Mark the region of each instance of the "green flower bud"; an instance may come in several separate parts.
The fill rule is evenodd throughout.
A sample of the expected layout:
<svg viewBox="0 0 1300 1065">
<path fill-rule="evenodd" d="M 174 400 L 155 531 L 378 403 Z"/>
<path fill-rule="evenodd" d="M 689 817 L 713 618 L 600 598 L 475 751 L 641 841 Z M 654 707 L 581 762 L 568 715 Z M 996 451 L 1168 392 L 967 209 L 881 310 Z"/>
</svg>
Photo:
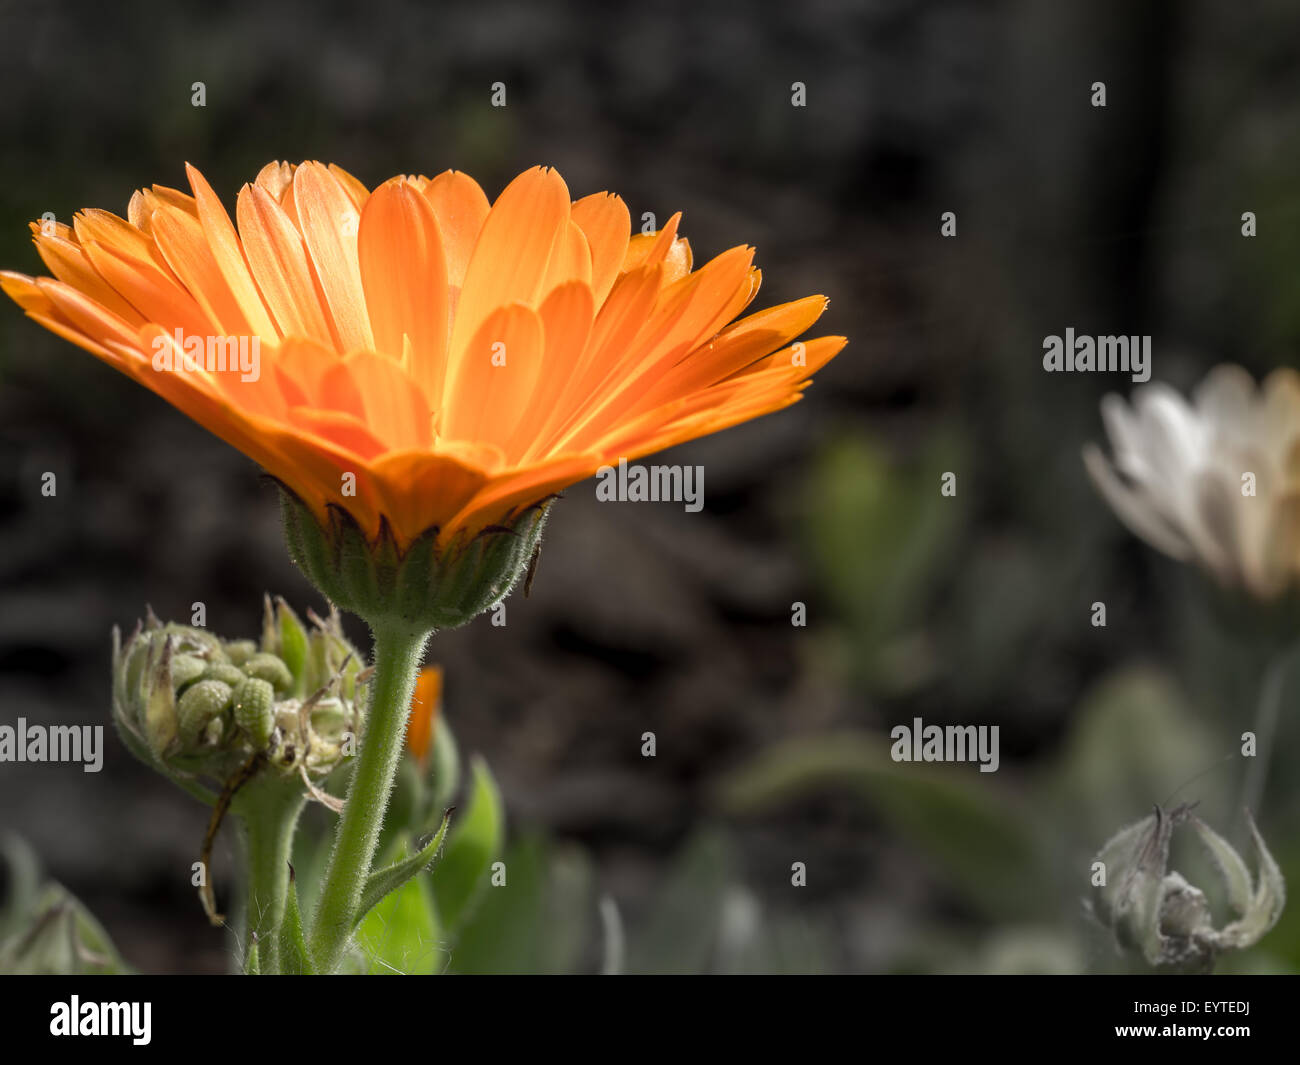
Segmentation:
<svg viewBox="0 0 1300 1065">
<path fill-rule="evenodd" d="M 203 739 L 210 723 L 222 717 L 230 708 L 233 688 L 219 680 L 198 680 L 182 694 L 178 702 L 179 730 L 182 747 L 191 748 L 198 746 Z"/>
<path fill-rule="evenodd" d="M 343 633 L 337 611 L 324 620 L 310 612 L 305 626 L 282 600 L 268 601 L 261 643 L 248 640 L 224 641 L 204 630 L 160 622 L 151 614 L 123 644 L 120 633 L 114 630 L 113 716 L 128 747 L 141 759 L 173 776 L 224 783 L 258 754 L 284 776 L 306 777 L 314 798 L 322 796 L 309 781 L 322 778 L 356 752 L 352 739 L 361 733 L 364 708 L 358 697 L 357 677 L 364 665 Z"/>
<path fill-rule="evenodd" d="M 1206 824 L 1192 815 L 1190 803 L 1166 812 L 1157 806 L 1154 814 L 1121 830 L 1101 849 L 1094 863 L 1093 913 L 1111 930 L 1120 946 L 1140 954 L 1149 965 L 1208 971 L 1221 952 L 1251 947 L 1277 923 L 1285 904 L 1285 884 L 1279 869 L 1247 812 L 1247 820 L 1260 864 L 1255 878 L 1234 848 Z M 1237 919 L 1221 929 L 1215 929 L 1205 893 L 1168 866 L 1172 834 L 1179 824 L 1190 823 L 1216 864 Z"/>
<path fill-rule="evenodd" d="M 246 674 L 236 666 L 227 662 L 218 662 L 206 666 L 202 679 L 218 680 L 228 685 L 233 689 L 246 679 Z"/>
<path fill-rule="evenodd" d="M 256 676 L 245 676 L 233 694 L 234 717 L 236 722 L 246 733 L 256 748 L 265 748 L 269 743 L 276 724 L 275 694 L 271 683 Z"/>
<path fill-rule="evenodd" d="M 230 663 L 236 666 L 242 666 L 246 660 L 258 651 L 258 644 L 251 640 L 237 640 L 226 643 L 224 648 L 226 656 Z"/>
<path fill-rule="evenodd" d="M 203 676 L 208 667 L 207 662 L 202 658 L 192 654 L 177 654 L 172 657 L 171 669 L 172 685 L 175 690 L 180 691 L 193 681 Z"/>
<path fill-rule="evenodd" d="M 267 681 L 274 687 L 277 693 L 285 694 L 291 692 L 295 686 L 294 677 L 286 663 L 274 655 L 267 653 L 253 654 L 244 664 L 243 670 L 247 675 Z"/>
</svg>

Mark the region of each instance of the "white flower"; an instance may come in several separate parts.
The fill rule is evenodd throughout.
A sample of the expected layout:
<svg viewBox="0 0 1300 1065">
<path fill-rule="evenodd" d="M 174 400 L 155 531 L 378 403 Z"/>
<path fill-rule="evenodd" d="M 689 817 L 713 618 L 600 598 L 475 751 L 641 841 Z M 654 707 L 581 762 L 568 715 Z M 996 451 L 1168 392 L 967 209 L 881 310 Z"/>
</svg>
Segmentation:
<svg viewBox="0 0 1300 1065">
<path fill-rule="evenodd" d="M 1131 405 L 1113 393 L 1102 400 L 1101 413 L 1115 455 L 1112 463 L 1094 443 L 1084 447 L 1083 459 L 1093 481 L 1119 517 L 1134 533 L 1173 558 L 1199 563 L 1225 587 L 1239 587 L 1260 598 L 1271 598 L 1284 591 L 1300 570 L 1300 375 L 1290 369 L 1275 370 L 1258 388 L 1250 374 L 1237 365 L 1216 366 L 1194 392 L 1190 403 L 1173 388 L 1157 382 L 1134 389 Z"/>
</svg>

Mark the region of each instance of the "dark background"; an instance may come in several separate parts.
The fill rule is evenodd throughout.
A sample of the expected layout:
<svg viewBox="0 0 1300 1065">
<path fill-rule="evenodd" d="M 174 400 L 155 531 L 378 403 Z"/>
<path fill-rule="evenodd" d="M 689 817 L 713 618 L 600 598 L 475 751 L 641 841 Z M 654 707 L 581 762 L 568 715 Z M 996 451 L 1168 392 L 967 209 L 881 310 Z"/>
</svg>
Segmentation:
<svg viewBox="0 0 1300 1065">
<path fill-rule="evenodd" d="M 429 658 L 447 668 L 446 712 L 465 750 L 484 754 L 504 790 L 513 837 L 536 833 L 616 901 L 630 930 L 629 968 L 833 971 L 1080 971 L 1122 964 L 1082 915 L 1088 860 L 1105 839 L 1191 777 L 1207 820 L 1229 826 L 1240 767 L 1224 762 L 1249 718 L 1277 626 L 1224 624 L 1199 577 L 1129 537 L 1086 482 L 1078 449 L 1102 434 L 1096 401 L 1127 378 L 1043 373 L 1042 336 L 1064 331 L 1153 335 L 1154 377 L 1187 388 L 1220 360 L 1262 371 L 1292 361 L 1300 332 L 1296 8 L 1284 3 L 798 3 L 532 4 L 300 3 L 273 5 L 0 3 L 0 266 L 41 274 L 25 223 L 95 205 L 122 213 L 133 189 L 155 182 L 185 188 L 184 161 L 196 164 L 226 201 L 270 159 L 336 161 L 371 186 L 396 173 L 466 169 L 494 196 L 515 173 L 540 162 L 558 167 L 575 197 L 608 188 L 661 219 L 680 209 L 698 263 L 736 244 L 756 244 L 765 281 L 756 308 L 822 291 L 832 304 L 813 334 L 844 333 L 851 343 L 793 409 L 675 450 L 662 461 L 705 465 L 705 511 L 650 504 L 596 505 L 591 483 L 573 487 L 554 512 L 532 598 L 512 597 L 504 629 L 486 620 L 436 638 Z M 264 590 L 321 608 L 280 544 L 276 492 L 248 461 L 156 398 L 9 309 L 0 315 L 0 718 L 108 724 L 109 631 L 145 610 L 183 621 L 199 599 L 215 632 L 254 635 Z M 0 765 L 0 828 L 21 833 L 56 877 L 97 913 L 131 964 L 149 971 L 222 971 L 229 940 L 205 924 L 187 880 L 207 812 L 133 761 L 109 731 L 106 769 Z M 914 779 L 851 752 L 913 719 L 1000 725 L 1003 768 L 986 776 L 968 766 Z M 1290 702 L 1260 822 L 1283 867 L 1300 872 L 1297 789 Z M 1288 919 L 1240 965 L 1268 970 L 1300 968 L 1300 923 Z M 587 938 L 566 968 L 593 968 L 596 917 L 584 903 Z M 1259 237 L 1241 237 L 1241 211 L 1257 212 Z M 942 472 L 958 473 L 957 498 L 938 496 Z M 807 862 L 808 887 L 790 886 L 790 862 Z M 58 474 L 57 498 L 40 496 L 41 472 Z M 1108 603 L 1107 627 L 1088 624 L 1093 601 Z M 639 755 L 645 730 L 657 733 L 658 758 Z M 790 626 L 793 602 L 807 603 L 809 626 Z M 495 81 L 507 84 L 507 108 L 488 105 Z M 807 83 L 807 107 L 791 107 L 792 82 Z M 1107 107 L 1090 106 L 1093 81 L 1106 82 Z M 946 210 L 958 216 L 956 239 L 938 233 Z M 207 107 L 190 105 L 194 81 L 206 83 Z"/>
</svg>

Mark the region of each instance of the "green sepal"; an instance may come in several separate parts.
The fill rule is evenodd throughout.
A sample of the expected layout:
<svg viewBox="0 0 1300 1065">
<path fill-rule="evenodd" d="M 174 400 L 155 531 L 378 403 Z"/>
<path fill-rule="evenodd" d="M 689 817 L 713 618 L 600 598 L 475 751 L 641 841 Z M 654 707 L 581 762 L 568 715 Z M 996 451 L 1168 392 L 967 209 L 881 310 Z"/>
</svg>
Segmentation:
<svg viewBox="0 0 1300 1065">
<path fill-rule="evenodd" d="M 302 698 L 310 694 L 305 681 L 305 667 L 309 652 L 309 642 L 307 630 L 297 615 L 282 597 L 276 596 L 273 609 L 270 596 L 264 598 L 264 614 L 262 644 L 262 651 L 276 656 L 283 662 L 294 682 L 289 694 Z M 263 679 L 271 680 L 279 687 L 274 678 L 268 676 Z"/>
<path fill-rule="evenodd" d="M 448 809 L 444 814 L 439 829 L 426 844 L 414 853 L 370 874 L 363 890 L 357 917 L 357 925 L 383 899 L 431 864 L 436 858 L 448 831 L 452 810 Z"/>
<path fill-rule="evenodd" d="M 308 506 L 282 485 L 282 510 L 287 547 L 297 566 L 338 608 L 356 614 L 371 624 L 399 625 L 408 631 L 421 633 L 459 627 L 503 600 L 525 573 L 541 539 L 550 500 L 528 507 L 504 525 L 489 526 L 473 536 L 459 536 L 440 547 L 437 528 L 427 530 L 404 549 L 399 548 L 385 520 L 373 542 L 345 509 L 330 503 L 327 522 L 322 523 Z"/>
</svg>

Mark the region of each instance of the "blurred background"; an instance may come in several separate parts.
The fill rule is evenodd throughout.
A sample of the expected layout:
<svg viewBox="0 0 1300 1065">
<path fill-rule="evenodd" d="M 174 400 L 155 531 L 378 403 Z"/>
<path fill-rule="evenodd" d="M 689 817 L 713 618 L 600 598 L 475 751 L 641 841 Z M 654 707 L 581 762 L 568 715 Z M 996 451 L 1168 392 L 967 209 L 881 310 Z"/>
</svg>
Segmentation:
<svg viewBox="0 0 1300 1065">
<path fill-rule="evenodd" d="M 1265 669 L 1297 625 L 1230 602 L 1126 533 L 1085 479 L 1079 448 L 1102 435 L 1098 399 L 1131 386 L 1124 375 L 1045 375 L 1041 338 L 1065 331 L 1153 335 L 1153 377 L 1187 389 L 1218 361 L 1238 361 L 1257 374 L 1293 361 L 1300 333 L 1296 9 L 1287 3 L 761 2 L 706 0 L 649 5 L 413 2 L 88 5 L 0 2 L 0 265 L 41 274 L 26 223 L 93 205 L 123 213 L 133 189 L 154 183 L 185 187 L 184 161 L 196 163 L 227 202 L 270 159 L 336 161 L 371 186 L 396 173 L 466 169 L 494 196 L 522 168 L 555 165 L 576 197 L 608 188 L 662 220 L 679 209 L 699 263 L 737 244 L 756 244 L 765 282 L 755 308 L 822 291 L 832 302 L 817 331 L 851 339 L 797 407 L 657 458 L 706 467 L 705 506 L 596 504 L 592 482 L 573 487 L 555 509 L 531 598 L 512 597 L 504 628 L 483 619 L 435 639 L 429 657 L 447 670 L 444 710 L 465 759 L 480 753 L 501 791 L 513 887 L 479 898 L 455 944 L 438 942 L 406 970 L 599 971 L 621 926 L 625 971 L 1104 972 L 1129 966 L 1084 911 L 1090 859 L 1112 833 L 1174 798 L 1239 840 L 1240 734 L 1253 718 Z M 323 609 L 281 545 L 276 491 L 249 462 L 158 399 L 8 308 L 0 317 L 0 722 L 108 723 L 109 631 L 153 610 L 180 621 L 202 600 L 213 632 L 255 635 L 264 591 Z M 208 811 L 135 762 L 106 727 L 106 768 L 0 764 L 0 829 L 20 834 L 47 871 L 92 910 L 129 964 L 144 971 L 223 972 L 233 933 L 208 928 L 188 880 Z M 1001 769 L 891 763 L 888 731 L 911 720 L 1000 726 Z M 1258 822 L 1293 886 L 1300 883 L 1300 766 L 1292 684 Z M 1300 971 L 1300 919 L 1293 910 L 1259 946 L 1219 968 Z M 217 897 L 232 897 L 236 842 L 228 825 L 216 850 Z M 1198 885 L 1214 886 L 1195 854 L 1176 850 L 1177 865 Z M 1257 213 L 1258 237 L 1241 237 L 1244 210 Z M 942 212 L 956 212 L 957 237 L 940 236 Z M 42 472 L 57 474 L 57 497 L 41 497 Z M 507 107 L 490 106 L 493 82 L 506 84 Z M 1091 106 L 1093 82 L 1106 83 L 1107 107 Z M 946 471 L 957 473 L 957 496 L 938 493 Z M 792 83 L 806 83 L 806 107 L 791 106 Z M 657 757 L 641 756 L 644 732 L 656 733 Z"/>
</svg>

